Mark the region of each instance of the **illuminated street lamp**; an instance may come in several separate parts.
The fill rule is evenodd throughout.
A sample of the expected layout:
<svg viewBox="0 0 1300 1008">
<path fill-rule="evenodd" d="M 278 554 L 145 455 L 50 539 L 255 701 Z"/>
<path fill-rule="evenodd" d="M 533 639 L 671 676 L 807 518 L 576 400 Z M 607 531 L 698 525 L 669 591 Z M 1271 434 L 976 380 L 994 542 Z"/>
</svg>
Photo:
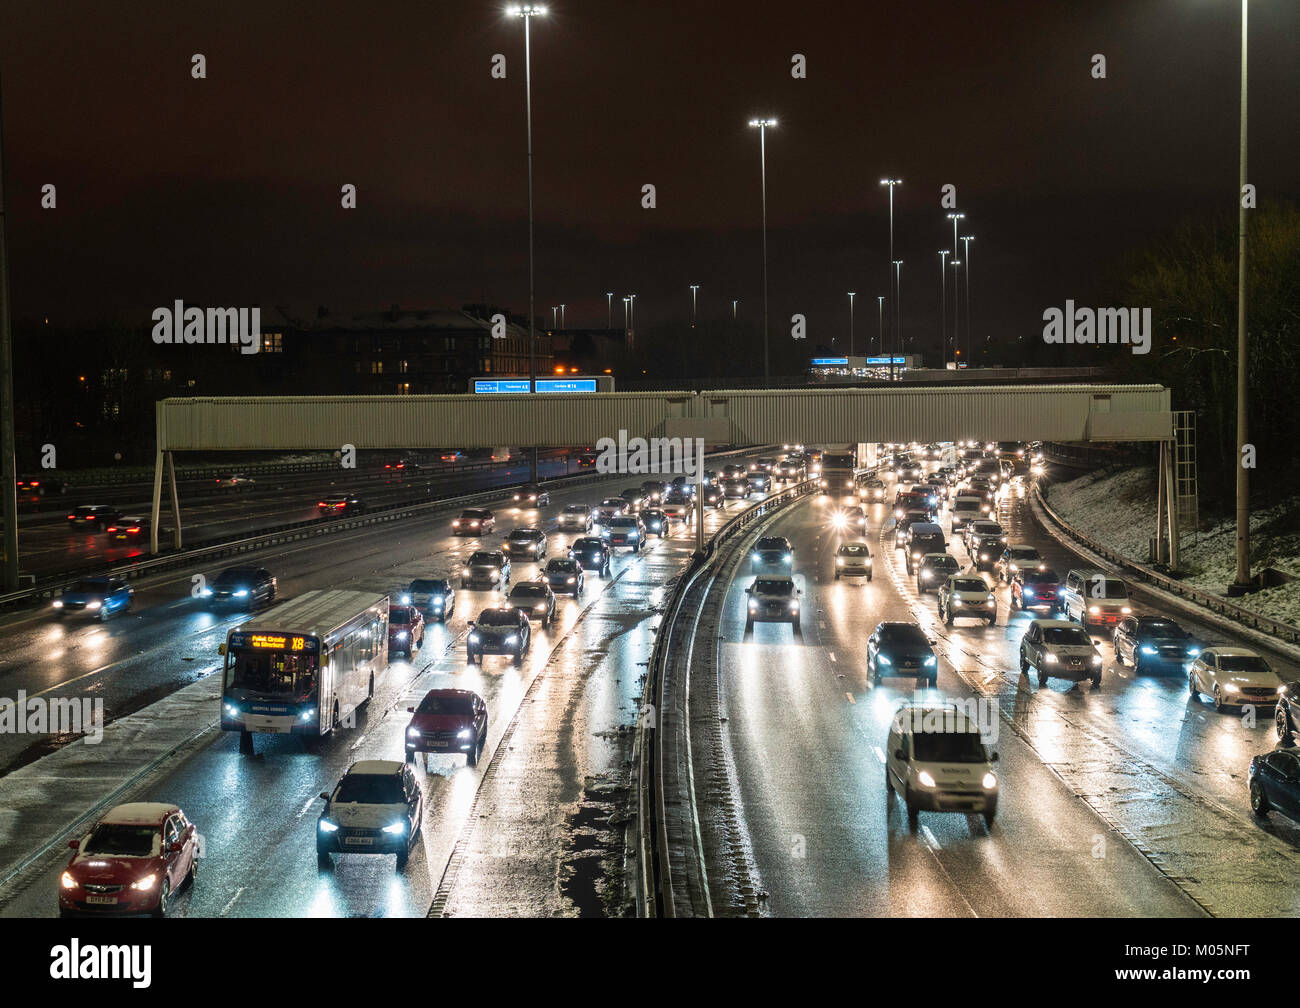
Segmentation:
<svg viewBox="0 0 1300 1008">
<path fill-rule="evenodd" d="M 697 292 L 700 285 L 696 284 L 689 285 L 692 292 L 692 318 L 691 327 L 694 328 L 696 324 L 696 320 Z"/>
<path fill-rule="evenodd" d="M 880 350 L 883 351 L 884 340 L 883 331 L 883 305 L 885 300 L 885 296 L 878 296 L 878 337 L 880 344 Z"/>
<path fill-rule="evenodd" d="M 948 250 L 938 250 L 941 258 L 941 315 L 940 324 L 941 346 L 941 360 L 946 361 L 947 357 L 946 312 L 946 257 L 951 254 Z"/>
<path fill-rule="evenodd" d="M 965 280 L 965 293 L 967 316 L 967 341 L 966 346 L 968 357 L 972 352 L 972 346 L 973 340 L 970 301 L 970 288 L 969 265 L 970 259 L 969 242 L 974 240 L 974 236 L 963 236 L 959 239 L 963 242 L 963 257 L 965 264 L 964 276 Z"/>
<path fill-rule="evenodd" d="M 612 302 L 613 292 L 606 292 L 607 302 L 607 329 L 612 329 Z"/>
<path fill-rule="evenodd" d="M 847 292 L 850 302 L 850 333 L 849 356 L 853 356 L 854 344 L 854 304 L 855 292 Z"/>
<path fill-rule="evenodd" d="M 958 259 L 954 259 L 949 265 L 954 269 L 954 328 L 953 343 L 954 357 L 954 366 L 956 362 L 956 356 L 958 336 L 959 316 L 959 310 L 958 293 L 959 287 L 958 268 L 962 265 L 962 261 Z"/>
<path fill-rule="evenodd" d="M 895 293 L 894 312 L 895 326 L 894 349 L 889 353 L 890 358 L 891 380 L 894 376 L 895 364 L 895 357 L 901 355 L 902 346 L 901 341 L 901 316 L 899 303 L 901 298 L 901 266 L 904 260 L 891 260 L 894 267 L 894 277 L 893 277 Z"/>
<path fill-rule="evenodd" d="M 893 360 L 898 341 L 898 321 L 899 317 L 898 302 L 898 293 L 893 287 L 893 277 L 890 276 L 890 295 L 892 299 L 892 313 L 891 328 L 893 335 L 893 348 L 884 348 L 890 357 L 890 378 L 894 379 L 894 365 Z M 889 257 L 892 265 L 894 262 L 894 186 L 903 183 L 901 179 L 884 178 L 880 180 L 880 185 L 889 186 Z"/>
</svg>

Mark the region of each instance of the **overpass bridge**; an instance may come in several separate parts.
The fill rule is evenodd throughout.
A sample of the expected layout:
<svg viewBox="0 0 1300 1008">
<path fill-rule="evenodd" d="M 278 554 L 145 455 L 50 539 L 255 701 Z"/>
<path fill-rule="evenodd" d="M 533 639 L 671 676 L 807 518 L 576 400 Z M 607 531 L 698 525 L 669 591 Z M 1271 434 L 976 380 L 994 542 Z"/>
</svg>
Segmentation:
<svg viewBox="0 0 1300 1008">
<path fill-rule="evenodd" d="M 1168 389 L 1162 386 L 1064 383 L 860 388 L 815 387 L 770 389 L 495 395 L 176 398 L 160 401 L 156 408 L 157 444 L 150 548 L 156 553 L 164 472 L 168 473 L 178 549 L 181 526 L 173 459 L 176 452 L 298 450 L 462 448 L 499 446 L 554 447 L 596 444 L 601 438 L 701 438 L 709 444 L 929 442 L 964 439 L 1078 442 L 1153 442 L 1161 445 L 1161 486 L 1175 488 L 1175 419 Z M 1162 491 L 1160 504 L 1167 504 L 1171 546 L 1177 546 L 1177 493 Z"/>
</svg>

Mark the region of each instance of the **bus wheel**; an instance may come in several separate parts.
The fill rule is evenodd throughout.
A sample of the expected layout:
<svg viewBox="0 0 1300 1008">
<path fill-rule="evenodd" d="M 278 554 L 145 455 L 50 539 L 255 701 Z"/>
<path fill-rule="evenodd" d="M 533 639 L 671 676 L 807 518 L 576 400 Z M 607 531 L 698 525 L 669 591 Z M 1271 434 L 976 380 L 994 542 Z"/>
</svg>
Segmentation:
<svg viewBox="0 0 1300 1008">
<path fill-rule="evenodd" d="M 247 731 L 240 731 L 240 738 L 239 747 L 241 755 L 254 756 L 254 747 L 252 734 Z"/>
</svg>

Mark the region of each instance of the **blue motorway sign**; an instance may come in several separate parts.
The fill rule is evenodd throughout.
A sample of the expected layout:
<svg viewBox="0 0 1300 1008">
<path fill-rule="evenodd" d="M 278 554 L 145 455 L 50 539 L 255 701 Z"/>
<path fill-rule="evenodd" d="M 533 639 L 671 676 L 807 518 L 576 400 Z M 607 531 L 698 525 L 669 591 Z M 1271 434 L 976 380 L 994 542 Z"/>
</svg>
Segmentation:
<svg viewBox="0 0 1300 1008">
<path fill-rule="evenodd" d="M 531 391 L 528 379 L 522 380 L 474 380 L 474 393 L 479 394 L 511 393 L 518 394 L 527 394 Z"/>
<path fill-rule="evenodd" d="M 597 392 L 597 380 L 593 378 L 579 378 L 577 379 L 537 379 L 535 384 L 537 393 L 554 393 Z"/>
</svg>

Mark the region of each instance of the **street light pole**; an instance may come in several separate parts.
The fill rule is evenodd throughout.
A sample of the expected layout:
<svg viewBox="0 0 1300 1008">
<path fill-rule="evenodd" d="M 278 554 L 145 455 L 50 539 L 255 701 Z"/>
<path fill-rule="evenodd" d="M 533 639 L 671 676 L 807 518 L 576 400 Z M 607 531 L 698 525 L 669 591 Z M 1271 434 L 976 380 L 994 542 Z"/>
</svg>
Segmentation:
<svg viewBox="0 0 1300 1008">
<path fill-rule="evenodd" d="M 545 15 L 546 9 L 535 4 L 511 8 L 510 13 L 523 19 L 525 31 L 525 68 L 529 227 L 529 369 L 530 391 L 535 387 L 536 372 L 534 231 L 533 154 L 531 108 L 531 68 L 530 25 L 532 17 Z M 530 478 L 534 483 L 537 479 L 538 455 L 536 445 L 531 453 Z"/>
<path fill-rule="evenodd" d="M 695 329 L 696 321 L 697 292 L 700 285 L 694 284 L 689 286 L 692 292 L 692 318 L 691 327 Z"/>
<path fill-rule="evenodd" d="M 880 350 L 883 351 L 884 334 L 883 333 L 883 304 L 886 296 L 878 296 L 878 337 L 880 344 Z"/>
<path fill-rule="evenodd" d="M 902 260 L 893 260 L 895 297 L 893 314 L 895 323 L 894 348 L 890 355 L 891 380 L 896 366 L 895 358 L 902 356 L 900 303 L 901 297 L 901 270 Z"/>
<path fill-rule="evenodd" d="M 854 346 L 854 302 L 855 292 L 848 292 L 850 303 L 850 332 L 849 357 L 853 356 Z"/>
<path fill-rule="evenodd" d="M 760 129 L 760 151 L 761 173 L 762 207 L 763 290 L 763 302 L 764 378 L 766 384 L 770 379 L 768 320 L 768 281 L 767 248 L 766 197 L 765 153 L 765 128 L 777 126 L 776 119 L 751 119 L 749 125 Z"/>
<path fill-rule="evenodd" d="M 880 180 L 880 185 L 887 185 L 889 189 L 889 258 L 892 266 L 895 262 L 894 255 L 894 187 L 903 181 L 899 179 L 886 178 Z M 892 309 L 891 328 L 893 336 L 891 343 L 898 344 L 898 326 L 899 316 L 898 293 L 893 287 L 894 277 L 890 275 L 889 280 Z M 897 347 L 892 347 L 886 350 L 890 358 L 890 377 L 891 381 L 895 379 L 894 351 Z"/>
<path fill-rule="evenodd" d="M 625 335 L 625 342 L 630 330 L 629 323 L 629 307 L 630 299 L 626 296 L 622 298 L 625 317 L 624 325 Z"/>
<path fill-rule="evenodd" d="M 954 321 L 953 354 L 954 371 L 958 362 L 959 352 L 958 348 L 959 326 L 959 268 L 962 264 L 961 260 L 954 258 L 949 265 L 954 269 Z"/>
<path fill-rule="evenodd" d="M 18 521 L 16 491 L 16 431 L 14 414 L 11 316 L 5 227 L 6 223 L 4 184 L 3 127 L 2 105 L 0 105 L 0 472 L 4 531 L 3 586 L 5 591 L 15 591 L 19 588 Z"/>
<path fill-rule="evenodd" d="M 733 299 L 733 322 L 737 317 L 737 311 L 738 299 Z"/>
<path fill-rule="evenodd" d="M 1245 446 L 1248 442 L 1248 416 L 1247 275 L 1248 253 L 1247 210 L 1243 204 L 1243 197 L 1247 183 L 1247 166 L 1248 0 L 1241 0 L 1241 54 L 1239 184 L 1237 195 L 1239 207 L 1239 235 L 1237 349 L 1236 565 L 1234 585 L 1243 588 L 1250 583 L 1249 529 L 1249 473 L 1243 464 Z"/>
<path fill-rule="evenodd" d="M 612 329 L 612 302 L 613 292 L 606 292 L 607 300 L 607 329 Z"/>
<path fill-rule="evenodd" d="M 966 345 L 968 356 L 968 366 L 973 349 L 972 323 L 970 301 L 970 261 L 969 242 L 974 240 L 974 236 L 963 236 L 959 239 L 963 242 L 964 250 L 963 250 L 966 310 L 966 324 L 967 338 Z"/>
<path fill-rule="evenodd" d="M 940 323 L 941 345 L 941 360 L 946 366 L 947 356 L 946 311 L 946 270 L 947 262 L 946 257 L 950 254 L 948 250 L 940 250 L 938 254 L 941 258 L 941 316 Z"/>
<path fill-rule="evenodd" d="M 560 306 L 560 327 L 563 331 L 563 329 L 567 328 L 565 318 L 565 310 L 566 306 L 562 303 Z"/>
<path fill-rule="evenodd" d="M 629 344 L 634 344 L 635 340 L 635 300 L 638 295 L 632 294 L 628 297 L 629 303 Z"/>
<path fill-rule="evenodd" d="M 557 324 L 558 306 L 552 306 L 553 317 L 552 326 L 553 330 L 557 328 Z"/>
</svg>

